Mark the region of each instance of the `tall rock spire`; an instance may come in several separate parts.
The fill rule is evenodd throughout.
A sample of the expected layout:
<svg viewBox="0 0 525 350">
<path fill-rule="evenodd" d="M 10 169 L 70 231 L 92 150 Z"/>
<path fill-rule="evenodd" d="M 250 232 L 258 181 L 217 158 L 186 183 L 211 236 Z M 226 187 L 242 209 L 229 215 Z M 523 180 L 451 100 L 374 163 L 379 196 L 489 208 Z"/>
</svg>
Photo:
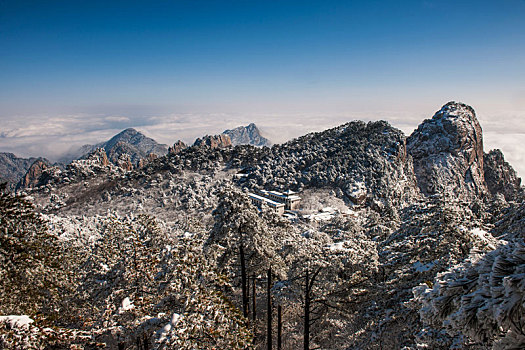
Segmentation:
<svg viewBox="0 0 525 350">
<path fill-rule="evenodd" d="M 465 104 L 457 102 L 448 102 L 432 118 L 424 121 L 412 134 L 407 140 L 407 149 L 414 162 L 414 168 L 419 186 L 423 194 L 430 195 L 444 193 L 467 198 L 478 197 L 488 193 L 484 178 L 483 149 L 482 130 L 473 108 Z"/>
</svg>

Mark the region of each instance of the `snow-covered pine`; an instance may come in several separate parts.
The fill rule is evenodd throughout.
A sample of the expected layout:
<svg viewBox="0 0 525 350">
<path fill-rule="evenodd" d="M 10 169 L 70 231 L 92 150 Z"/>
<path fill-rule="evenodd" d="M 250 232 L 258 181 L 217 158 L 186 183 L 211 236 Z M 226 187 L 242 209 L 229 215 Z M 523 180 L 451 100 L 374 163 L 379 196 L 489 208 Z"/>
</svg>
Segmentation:
<svg viewBox="0 0 525 350">
<path fill-rule="evenodd" d="M 235 349 L 243 349 L 250 345 L 252 335 L 240 313 L 223 294 L 229 288 L 227 282 L 206 261 L 201 253 L 201 243 L 193 237 L 173 236 L 164 231 L 154 218 L 144 215 L 133 217 L 108 217 L 99 239 L 94 245 L 92 253 L 85 264 L 85 276 L 80 287 L 82 298 L 89 307 L 84 309 L 83 319 L 93 321 L 85 326 L 95 328 L 101 339 L 110 336 L 110 340 L 127 346 L 139 342 L 147 342 L 149 348 L 171 348 L 186 349 L 220 347 Z M 175 323 L 173 315 L 179 315 Z"/>
<path fill-rule="evenodd" d="M 225 291 L 231 289 L 226 279 L 209 266 L 201 251 L 202 241 L 191 235 L 173 235 L 163 229 L 164 225 L 147 215 L 120 217 L 113 214 L 106 217 L 99 217 L 100 222 L 92 227 L 99 231 L 91 233 L 90 237 L 96 237 L 75 256 L 79 261 L 69 261 L 70 266 L 54 266 L 54 271 L 42 264 L 34 264 L 41 269 L 50 269 L 34 272 L 36 277 L 40 278 L 52 273 L 56 278 L 76 267 L 76 288 L 67 288 L 56 302 L 54 297 L 46 301 L 38 294 L 30 294 L 28 287 L 13 280 L 4 280 L 10 283 L 3 290 L 19 286 L 20 297 L 11 289 L 9 295 L 15 303 L 23 299 L 29 302 L 11 306 L 7 298 L 2 299 L 2 313 L 28 315 L 36 320 L 28 327 L 10 327 L 4 322 L 0 326 L 6 333 L 0 337 L 4 348 L 12 349 L 75 344 L 82 346 L 98 343 L 111 347 L 140 345 L 151 349 L 162 348 L 192 349 L 218 347 L 232 349 L 243 349 L 251 347 L 252 336 L 240 312 L 225 295 Z M 61 240 L 51 234 L 56 241 L 57 252 L 67 252 L 71 238 Z M 51 298 L 52 286 L 40 285 L 40 292 Z M 41 235 L 49 235 L 46 223 L 40 222 Z M 32 268 L 19 264 L 21 271 L 30 272 Z M 174 314 L 180 315 L 177 324 L 172 323 Z M 35 252 L 34 258 L 43 258 L 42 253 Z M 53 300 L 56 310 L 47 306 Z M 57 310 L 61 312 L 60 318 L 54 314 Z M 65 243 L 62 251 L 59 242 Z M 62 227 L 68 226 L 62 221 Z"/>
<path fill-rule="evenodd" d="M 14 315 L 43 313 L 51 317 L 58 317 L 63 303 L 63 293 L 69 289 L 68 281 L 70 276 L 62 267 L 70 263 L 61 248 L 57 236 L 48 230 L 45 220 L 39 214 L 35 212 L 32 204 L 21 196 L 12 194 L 6 191 L 6 187 L 4 183 L 0 188 L 0 315 Z"/>
<path fill-rule="evenodd" d="M 328 224 L 320 231 L 313 229 L 297 233 L 285 242 L 283 253 L 287 268 L 285 277 L 276 283 L 275 290 L 278 302 L 288 311 L 286 316 L 289 325 L 295 325 L 294 327 L 286 326 L 286 332 L 292 334 L 286 338 L 287 348 L 298 348 L 302 346 L 326 348 L 328 347 L 339 348 L 348 342 L 348 335 L 354 331 L 352 312 L 358 312 L 353 306 L 372 282 L 371 278 L 377 270 L 378 262 L 376 243 L 368 239 L 364 234 L 357 232 L 341 232 L 342 228 L 337 221 L 333 221 L 332 225 Z"/>
<path fill-rule="evenodd" d="M 262 312 L 254 309 L 254 302 L 259 296 L 262 287 L 261 278 L 270 267 L 279 275 L 283 275 L 285 269 L 284 262 L 279 252 L 283 244 L 284 239 L 291 228 L 288 223 L 267 208 L 260 210 L 253 205 L 246 194 L 232 188 L 225 188 L 219 195 L 219 201 L 217 207 L 213 212 L 215 222 L 205 243 L 204 251 L 222 273 L 226 274 L 232 282 L 233 288 L 231 297 L 241 301 L 237 304 L 242 306 L 243 313 L 246 318 L 252 319 L 252 327 L 258 328 L 255 314 Z M 249 283 L 250 277 L 252 282 L 251 289 Z M 249 296 L 250 290 L 252 294 L 251 301 Z"/>
<path fill-rule="evenodd" d="M 525 347 L 525 328 L 524 324 L 525 314 L 524 304 L 525 300 L 525 244 L 521 234 L 522 226 L 509 225 L 509 221 L 521 222 L 524 217 L 521 204 L 517 211 L 513 210 L 512 221 L 508 215 L 496 225 L 495 232 L 501 233 L 502 228 L 507 230 L 506 235 L 501 235 L 507 241 L 500 241 L 495 249 L 486 254 L 476 252 L 463 262 L 453 265 L 446 271 L 437 275 L 432 283 L 424 284 L 414 288 L 414 295 L 421 308 L 421 318 L 430 327 L 446 329 L 449 334 L 458 338 L 465 336 L 478 344 L 497 349 L 517 349 Z M 477 235 L 484 234 L 476 229 L 473 233 Z"/>
</svg>

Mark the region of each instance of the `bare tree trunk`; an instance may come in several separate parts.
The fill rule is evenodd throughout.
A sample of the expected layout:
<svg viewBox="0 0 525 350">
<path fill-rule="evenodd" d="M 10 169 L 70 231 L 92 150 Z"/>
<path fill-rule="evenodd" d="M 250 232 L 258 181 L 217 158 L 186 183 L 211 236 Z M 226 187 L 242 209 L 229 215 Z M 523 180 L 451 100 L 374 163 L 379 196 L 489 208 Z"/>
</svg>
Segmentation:
<svg viewBox="0 0 525 350">
<path fill-rule="evenodd" d="M 272 349 L 272 301 L 271 297 L 272 279 L 272 271 L 270 266 L 268 270 L 267 281 L 267 335 L 267 349 L 270 350 Z"/>
<path fill-rule="evenodd" d="M 312 290 L 315 283 L 316 279 L 322 268 L 318 267 L 311 276 L 308 268 L 306 268 L 305 281 L 305 294 L 304 317 L 304 350 L 309 350 L 310 346 L 310 327 L 312 322 L 310 316 L 310 312 L 312 300 Z"/>
<path fill-rule="evenodd" d="M 304 350 L 309 350 L 310 334 L 310 290 L 309 286 L 310 284 L 309 271 L 307 267 L 306 271 L 305 280 L 305 293 L 304 316 Z"/>
<path fill-rule="evenodd" d="M 243 311 L 244 317 L 248 318 L 248 306 L 249 302 L 247 288 L 248 290 L 247 285 L 246 266 L 245 261 L 244 250 L 242 242 L 241 241 L 239 248 L 240 253 L 241 273 L 242 295 L 242 299 Z"/>
<path fill-rule="evenodd" d="M 282 309 L 281 305 L 278 305 L 278 319 L 277 324 L 278 322 L 277 337 L 277 349 L 280 350 L 282 349 Z"/>
<path fill-rule="evenodd" d="M 149 350 L 149 341 L 148 337 L 145 332 L 143 335 L 143 349 L 145 350 Z"/>
<path fill-rule="evenodd" d="M 252 275 L 253 282 L 252 287 L 252 315 L 253 323 L 255 326 L 256 316 L 256 276 L 254 275 Z"/>
<path fill-rule="evenodd" d="M 250 277 L 248 274 L 246 277 L 246 295 L 247 313 L 247 318 L 249 322 L 250 320 L 250 282 Z"/>
</svg>

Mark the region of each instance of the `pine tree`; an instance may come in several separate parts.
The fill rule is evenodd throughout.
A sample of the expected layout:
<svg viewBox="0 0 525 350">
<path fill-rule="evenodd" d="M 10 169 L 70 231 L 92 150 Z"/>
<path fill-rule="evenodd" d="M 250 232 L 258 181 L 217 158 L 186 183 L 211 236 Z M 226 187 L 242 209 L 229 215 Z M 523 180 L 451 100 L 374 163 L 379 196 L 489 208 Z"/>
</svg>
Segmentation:
<svg viewBox="0 0 525 350">
<path fill-rule="evenodd" d="M 522 239 L 518 238 L 484 255 L 474 254 L 463 263 L 452 267 L 446 272 L 438 275 L 431 288 L 425 284 L 414 289 L 414 294 L 421 307 L 420 313 L 424 321 L 437 329 L 444 328 L 453 336 L 464 335 L 471 339 L 487 346 L 491 346 L 495 349 L 520 349 L 525 347 L 525 288 L 525 244 Z"/>
<path fill-rule="evenodd" d="M 205 260 L 201 251 L 202 242 L 195 237 L 174 237 L 168 234 L 152 216 L 140 215 L 136 217 L 125 217 L 109 216 L 104 224 L 99 239 L 92 248 L 93 253 L 85 265 L 86 274 L 81 288 L 91 308 L 85 309 L 84 319 L 89 320 L 84 326 L 110 338 L 114 346 L 128 347 L 133 345 L 155 349 L 162 348 L 192 349 L 197 348 L 221 348 L 242 349 L 250 347 L 252 336 L 238 310 L 225 295 L 223 291 L 230 288 L 225 280 Z"/>
<path fill-rule="evenodd" d="M 302 347 L 306 349 L 317 347 L 333 346 L 335 339 L 331 339 L 329 335 L 332 331 L 331 319 L 344 319 L 345 304 L 352 301 L 354 290 L 359 291 L 369 282 L 368 277 L 377 268 L 378 260 L 375 244 L 369 241 L 362 235 L 357 234 L 340 242 L 334 242 L 330 236 L 323 232 L 309 230 L 289 241 L 284 250 L 285 260 L 289 266 L 287 278 L 279 283 L 278 291 L 280 302 L 292 308 L 299 304 L 302 310 L 294 316 L 296 324 L 302 324 L 302 331 L 296 328 L 295 332 L 299 332 L 303 334 Z"/>
<path fill-rule="evenodd" d="M 215 223 L 206 243 L 205 248 L 209 255 L 217 262 L 217 266 L 235 280 L 240 280 L 242 305 L 245 317 L 248 317 L 248 275 L 262 275 L 270 265 L 282 267 L 282 261 L 277 254 L 280 239 L 276 228 L 268 225 L 266 220 L 262 217 L 263 213 L 259 212 L 250 202 L 246 195 L 232 189 L 226 189 L 220 195 L 220 199 L 217 207 L 213 212 Z M 263 215 L 271 215 L 267 213 Z"/>
<path fill-rule="evenodd" d="M 9 193 L 6 189 L 6 184 L 1 184 L 0 189 L 0 314 L 22 314 L 31 315 L 42 314 L 49 318 L 57 317 L 60 310 L 59 302 L 62 294 L 68 287 L 66 282 L 68 278 L 64 272 L 64 267 L 67 263 L 62 253 L 58 238 L 50 232 L 44 219 L 36 213 L 32 204 L 21 196 Z"/>
</svg>

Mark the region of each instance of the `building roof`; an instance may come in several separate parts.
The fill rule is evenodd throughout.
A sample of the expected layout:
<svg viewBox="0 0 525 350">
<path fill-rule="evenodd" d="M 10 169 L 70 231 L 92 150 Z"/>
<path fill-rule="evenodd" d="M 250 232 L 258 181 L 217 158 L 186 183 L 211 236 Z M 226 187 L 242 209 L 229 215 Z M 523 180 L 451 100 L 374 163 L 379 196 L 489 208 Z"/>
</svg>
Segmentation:
<svg viewBox="0 0 525 350">
<path fill-rule="evenodd" d="M 273 196 L 281 198 L 283 201 L 288 199 L 289 200 L 299 200 L 302 198 L 296 195 L 295 196 L 295 192 L 289 190 L 284 193 L 283 193 L 276 191 L 259 190 L 260 193 L 264 196 L 273 195 Z"/>
<path fill-rule="evenodd" d="M 267 203 L 269 205 L 275 207 L 281 207 L 285 205 L 282 203 L 276 202 L 265 197 L 252 193 L 248 193 L 249 197 L 255 199 L 259 201 L 263 201 Z"/>
</svg>

